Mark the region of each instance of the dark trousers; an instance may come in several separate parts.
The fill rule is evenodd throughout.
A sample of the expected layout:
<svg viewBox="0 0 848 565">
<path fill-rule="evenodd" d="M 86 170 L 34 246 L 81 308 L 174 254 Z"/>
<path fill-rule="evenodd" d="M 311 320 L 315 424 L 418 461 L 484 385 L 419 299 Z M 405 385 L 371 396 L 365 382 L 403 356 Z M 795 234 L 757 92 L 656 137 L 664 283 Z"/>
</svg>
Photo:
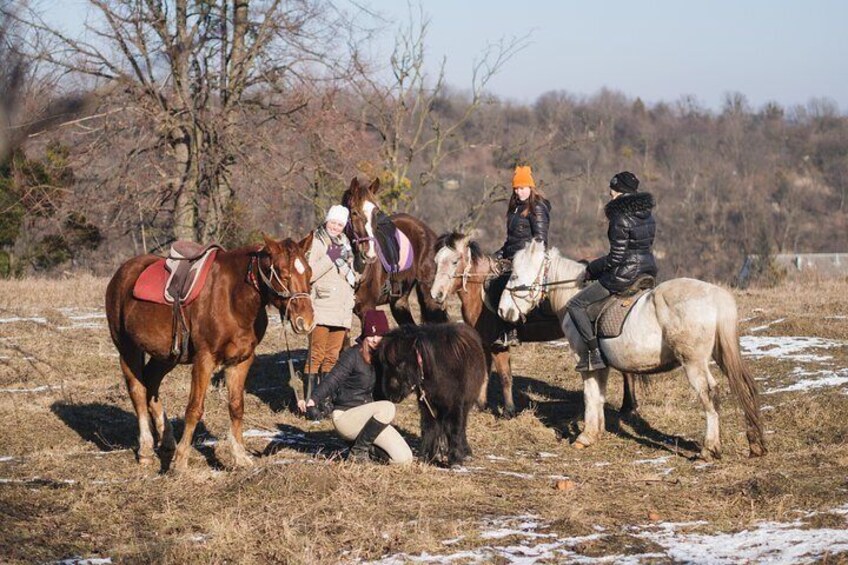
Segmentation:
<svg viewBox="0 0 848 565">
<path fill-rule="evenodd" d="M 567 310 L 584 342 L 586 342 L 590 349 L 597 347 L 597 342 L 593 326 L 590 320 L 587 310 L 591 305 L 604 300 L 610 296 L 611 292 L 604 287 L 600 282 L 594 281 L 569 300 Z"/>
</svg>

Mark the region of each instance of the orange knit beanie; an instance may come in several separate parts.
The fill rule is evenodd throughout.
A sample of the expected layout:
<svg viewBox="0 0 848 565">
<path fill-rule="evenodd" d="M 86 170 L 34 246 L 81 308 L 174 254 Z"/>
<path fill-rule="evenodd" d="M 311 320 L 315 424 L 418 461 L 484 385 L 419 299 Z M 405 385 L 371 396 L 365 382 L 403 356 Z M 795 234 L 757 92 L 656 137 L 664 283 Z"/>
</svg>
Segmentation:
<svg viewBox="0 0 848 565">
<path fill-rule="evenodd" d="M 515 169 L 514 175 L 512 183 L 513 188 L 524 187 L 536 187 L 532 174 L 531 167 L 529 166 L 517 166 Z"/>
</svg>

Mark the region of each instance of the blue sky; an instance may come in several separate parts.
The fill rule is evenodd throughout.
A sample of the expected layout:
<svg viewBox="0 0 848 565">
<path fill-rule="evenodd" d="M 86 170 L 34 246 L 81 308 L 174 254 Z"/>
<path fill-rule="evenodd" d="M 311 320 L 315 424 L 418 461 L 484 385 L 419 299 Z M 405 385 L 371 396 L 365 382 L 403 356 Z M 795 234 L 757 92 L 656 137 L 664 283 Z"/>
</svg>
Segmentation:
<svg viewBox="0 0 848 565">
<path fill-rule="evenodd" d="M 843 114 L 848 112 L 848 0 L 726 0 L 692 1 L 652 0 L 638 1 L 612 0 L 510 0 L 422 0 L 423 10 L 431 18 L 427 46 L 432 73 L 446 55 L 448 83 L 462 90 L 470 85 L 472 63 L 488 44 L 503 37 L 531 35 L 530 44 L 510 60 L 489 86 L 492 93 L 521 102 L 530 102 L 548 90 L 565 90 L 578 95 L 590 95 L 605 87 L 651 102 L 672 102 L 686 95 L 694 95 L 700 103 L 711 109 L 719 109 L 726 92 L 742 92 L 755 109 L 772 100 L 786 106 L 805 103 L 814 96 L 834 99 Z M 405 0 L 356 0 L 384 16 L 387 28 L 375 47 L 388 60 L 395 28 L 406 21 L 410 10 Z M 54 9 L 54 17 L 70 30 L 80 26 L 85 12 L 83 0 L 66 0 Z"/>
</svg>

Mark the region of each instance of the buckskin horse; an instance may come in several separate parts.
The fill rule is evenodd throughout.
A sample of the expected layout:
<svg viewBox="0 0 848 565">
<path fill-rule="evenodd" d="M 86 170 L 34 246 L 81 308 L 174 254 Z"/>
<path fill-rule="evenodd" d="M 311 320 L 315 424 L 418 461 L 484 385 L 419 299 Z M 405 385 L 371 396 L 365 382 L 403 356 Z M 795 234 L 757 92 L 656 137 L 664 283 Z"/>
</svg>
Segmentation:
<svg viewBox="0 0 848 565">
<path fill-rule="evenodd" d="M 510 354 L 509 348 L 494 348 L 493 344 L 503 330 L 498 314 L 484 304 L 485 282 L 497 276 L 495 262 L 489 257 L 484 255 L 477 243 L 464 234 L 454 232 L 441 235 L 436 243 L 436 275 L 431 291 L 432 298 L 443 304 L 449 295 L 455 294 L 460 298 L 463 321 L 478 330 L 486 355 L 487 368 L 491 369 L 493 363 L 501 382 L 504 400 L 503 416 L 509 418 L 515 415 Z M 544 324 L 518 329 L 523 342 L 544 342 L 564 338 L 556 320 L 554 328 Z M 638 407 L 635 392 L 635 376 L 624 372 L 624 395 L 621 414 L 630 415 L 637 413 Z M 483 386 L 479 403 L 483 408 L 486 404 L 486 387 Z"/>
<path fill-rule="evenodd" d="M 610 367 L 637 374 L 651 374 L 669 371 L 682 365 L 689 382 L 702 403 L 706 418 L 705 440 L 700 454 L 703 459 L 721 458 L 721 447 L 717 407 L 718 386 L 708 367 L 712 358 L 727 376 L 732 390 L 740 404 L 745 417 L 750 457 L 766 455 L 756 385 L 741 356 L 738 339 L 736 302 L 730 292 L 718 286 L 694 279 L 678 278 L 661 283 L 634 303 L 618 337 L 600 340 L 600 347 Z M 551 286 L 547 293 L 573 351 L 578 354 L 585 351 L 585 346 L 565 308 L 568 299 L 575 294 L 584 269 L 584 265 L 561 256 L 558 250 L 552 248 L 546 253 L 543 244 L 533 241 L 513 258 L 513 274 L 499 303 L 499 313 L 505 320 L 516 321 L 527 314 L 542 298 L 550 281 L 575 281 L 569 285 Z M 605 430 L 604 409 L 606 383 L 609 369 L 583 372 L 584 392 L 584 429 L 573 445 L 579 448 L 594 444 Z"/>
<path fill-rule="evenodd" d="M 178 472 L 186 469 L 194 430 L 203 413 L 205 396 L 214 368 L 225 366 L 231 424 L 229 442 L 235 466 L 248 466 L 253 464 L 243 444 L 242 428 L 244 384 L 249 369 L 254 360 L 254 351 L 264 336 L 268 322 L 266 306 L 271 305 L 279 309 L 284 325 L 288 320 L 296 333 L 308 333 L 314 325 L 310 289 L 311 272 L 305 255 L 311 244 L 311 235 L 299 243 L 287 239 L 279 242 L 264 235 L 264 245 L 218 252 L 210 269 L 205 285 L 195 300 L 183 309 L 189 332 L 188 358 L 178 359 L 172 353 L 173 319 L 171 306 L 136 299 L 132 291 L 141 272 L 161 258 L 148 254 L 130 259 L 119 268 L 108 284 L 106 294 L 106 311 L 111 337 L 119 353 L 121 367 L 138 420 L 139 430 L 138 461 L 142 464 L 152 463 L 155 455 L 151 424 L 152 420 L 159 438 L 160 455 L 165 468 L 174 454 L 172 469 Z M 179 445 L 175 445 L 174 434 L 158 394 L 162 378 L 179 363 L 192 363 L 192 375 L 189 400 L 185 413 L 185 429 Z"/>
<path fill-rule="evenodd" d="M 342 197 L 342 204 L 349 209 L 350 215 L 346 232 L 356 249 L 358 262 L 364 264 L 362 276 L 355 293 L 355 312 L 359 317 L 364 312 L 383 304 L 389 303 L 393 317 L 398 324 L 413 324 L 414 320 L 409 308 L 409 296 L 414 288 L 417 296 L 423 321 L 428 323 L 448 321 L 447 314 L 443 307 L 430 296 L 430 289 L 435 273 L 434 250 L 436 235 L 424 222 L 408 214 L 399 213 L 389 216 L 397 229 L 409 239 L 414 256 L 410 268 L 391 276 L 400 286 L 400 293 L 396 295 L 385 291 L 390 275 L 378 259 L 377 243 L 375 239 L 375 215 L 379 209 L 377 194 L 380 189 L 380 179 L 375 179 L 370 186 L 360 184 L 355 176 Z"/>
</svg>

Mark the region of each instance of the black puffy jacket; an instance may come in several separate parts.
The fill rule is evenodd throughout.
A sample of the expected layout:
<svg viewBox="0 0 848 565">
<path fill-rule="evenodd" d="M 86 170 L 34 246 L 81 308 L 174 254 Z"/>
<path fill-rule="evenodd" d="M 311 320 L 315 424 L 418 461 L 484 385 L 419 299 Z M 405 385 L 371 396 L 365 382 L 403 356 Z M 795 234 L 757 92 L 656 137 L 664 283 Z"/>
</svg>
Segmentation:
<svg viewBox="0 0 848 565">
<path fill-rule="evenodd" d="M 333 369 L 323 377 L 320 383 L 313 391 L 311 398 L 317 406 L 321 406 L 322 402 L 327 398 L 331 399 L 335 409 L 346 409 L 356 407 L 374 401 L 373 393 L 376 382 L 376 375 L 375 368 L 366 362 L 362 355 L 360 347 L 356 346 L 343 351 Z"/>
<path fill-rule="evenodd" d="M 510 259 L 532 239 L 538 239 L 544 242 L 547 248 L 551 205 L 547 199 L 539 199 L 533 208 L 526 216 L 521 215 L 526 205 L 523 201 L 509 210 L 507 218 L 507 237 L 502 247 L 496 254 L 506 259 Z"/>
<path fill-rule="evenodd" d="M 656 276 L 657 268 L 652 248 L 656 230 L 656 224 L 651 212 L 655 205 L 652 195 L 648 193 L 624 194 L 606 204 L 605 213 L 610 222 L 608 232 L 610 250 L 608 254 L 591 262 L 587 269 L 591 278 L 596 279 L 611 292 L 616 293 L 624 290 L 634 283 L 639 276 L 645 274 Z"/>
</svg>

